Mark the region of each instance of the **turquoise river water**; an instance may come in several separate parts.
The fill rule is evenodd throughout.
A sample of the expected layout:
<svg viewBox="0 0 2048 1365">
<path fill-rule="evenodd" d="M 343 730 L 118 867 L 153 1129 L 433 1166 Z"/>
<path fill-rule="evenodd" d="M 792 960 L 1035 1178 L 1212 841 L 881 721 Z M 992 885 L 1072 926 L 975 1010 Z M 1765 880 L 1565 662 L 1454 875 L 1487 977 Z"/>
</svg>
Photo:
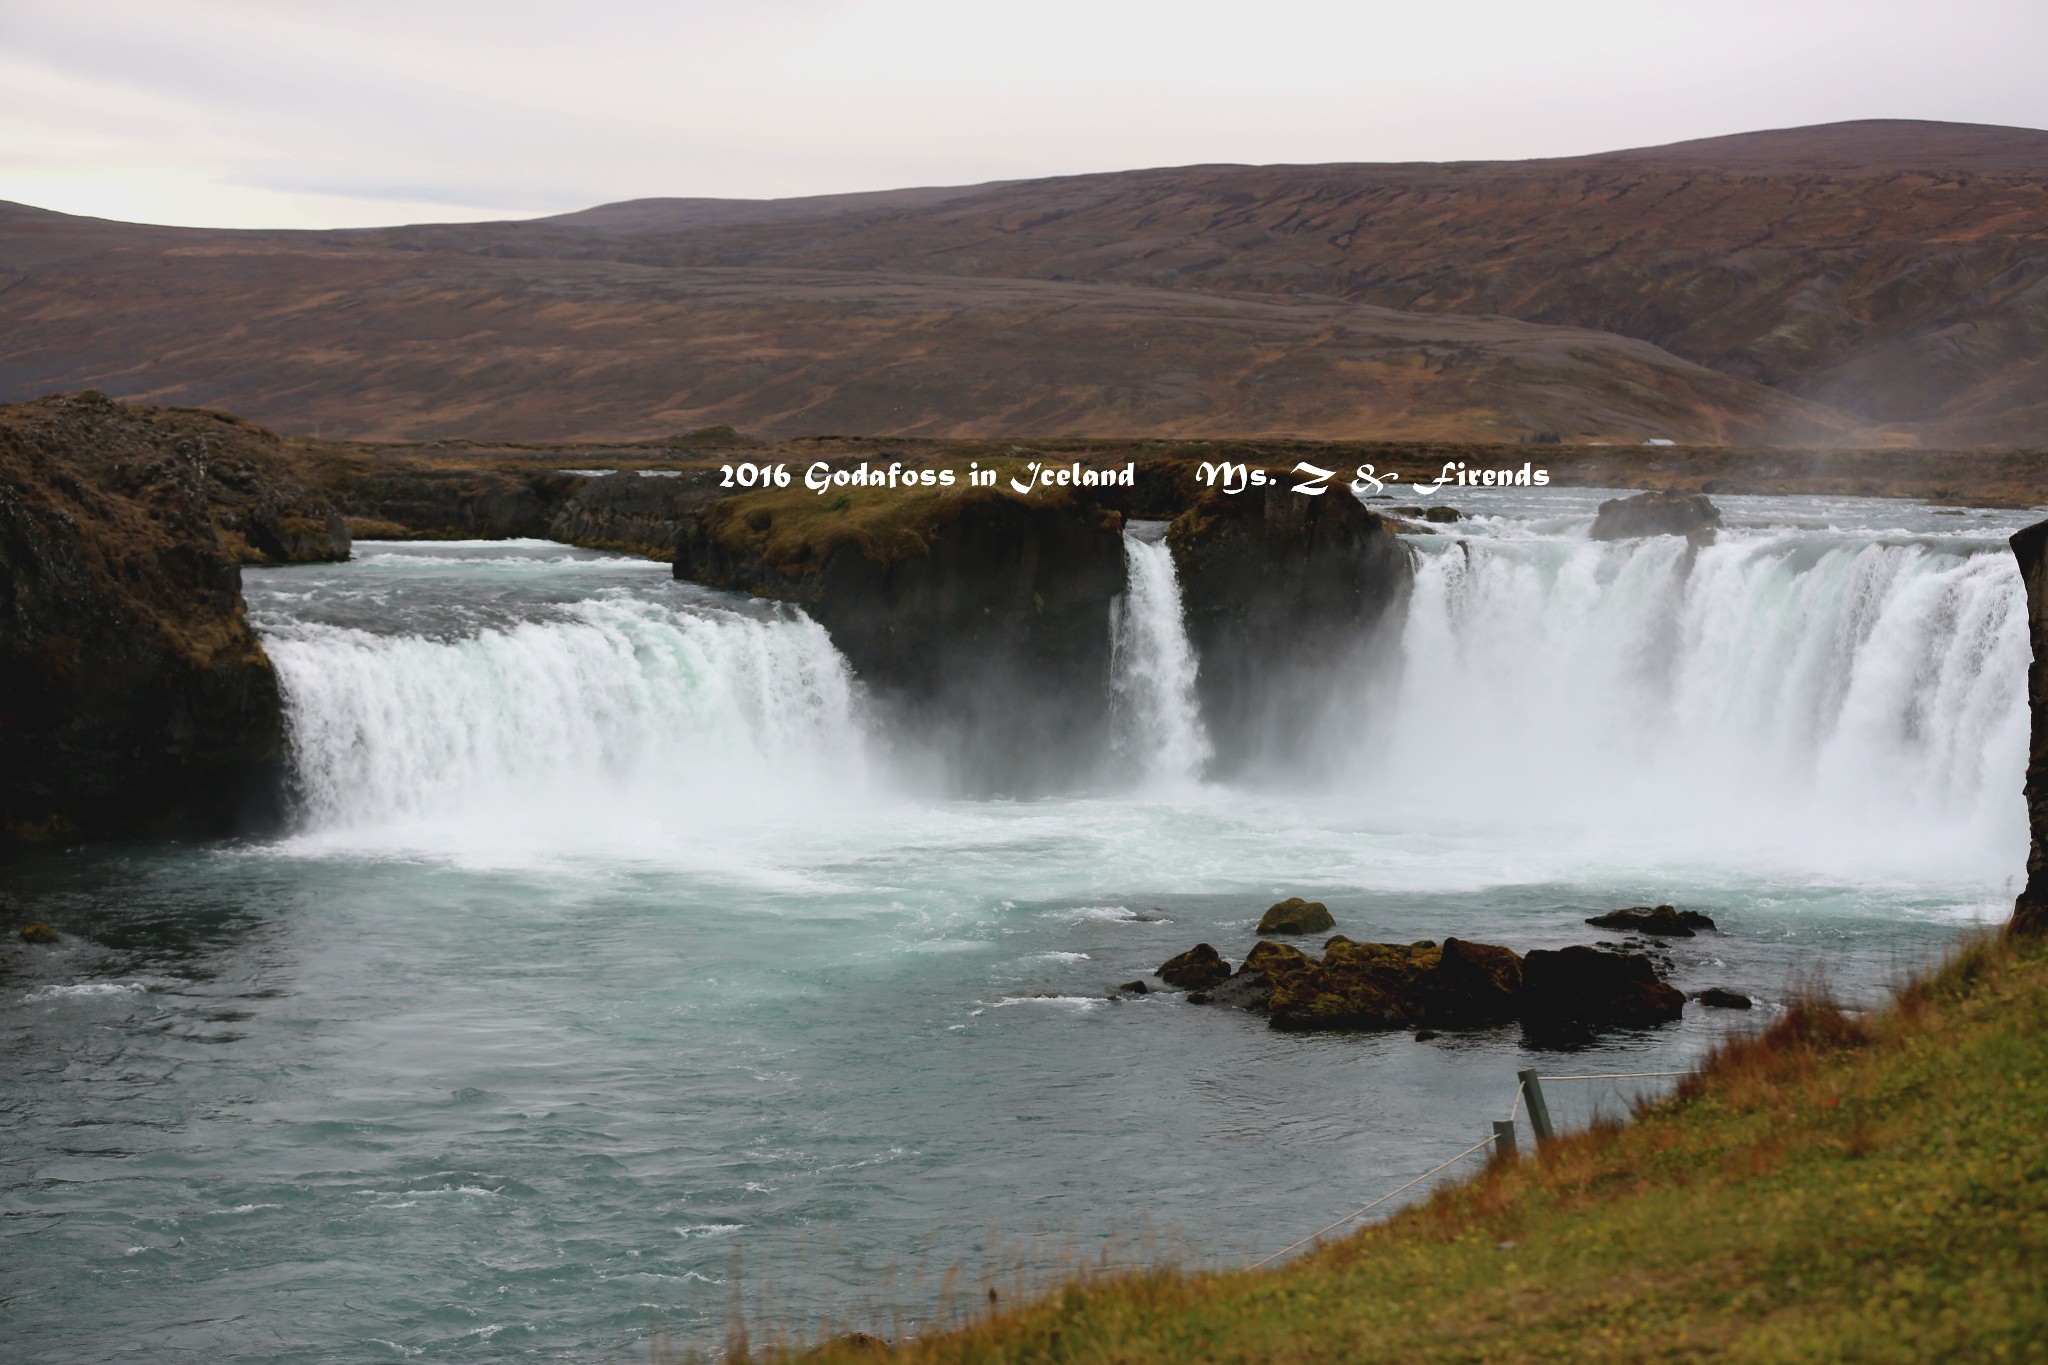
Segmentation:
<svg viewBox="0 0 2048 1365">
<path fill-rule="evenodd" d="M 665 566 L 531 542 L 359 545 L 353 563 L 248 571 L 247 593 L 289 699 L 301 808 L 292 832 L 275 840 L 122 846 L 15 859 L 0 873 L 66 940 L 0 961 L 1 1354 L 40 1361 L 638 1360 L 654 1337 L 715 1349 L 735 1308 L 758 1327 L 910 1330 L 1085 1261 L 1239 1263 L 1277 1250 L 1482 1137 L 1513 1099 L 1515 1070 L 1652 1071 L 1687 1066 L 1739 1017 L 1707 1011 L 1576 1054 L 1531 1051 L 1514 1028 L 1461 1036 L 1290 1036 L 1170 993 L 1113 1002 L 1112 989 L 1200 940 L 1241 957 L 1259 911 L 1284 894 L 1324 899 L 1352 938 L 1468 937 L 1523 949 L 1599 939 L 1585 915 L 1664 900 L 1713 914 L 1723 932 L 1673 944 L 1676 985 L 1745 990 L 1765 1020 L 1794 983 L 1818 976 L 1863 1001 L 2008 906 L 2024 861 L 2025 612 L 2004 537 L 2032 517 L 1859 500 L 1720 498 L 1731 526 L 1712 547 L 1586 539 L 1597 492 L 1471 493 L 1465 522 L 1415 540 L 1417 586 L 1369 675 L 1330 679 L 1356 716 L 1319 769 L 1237 788 L 1209 785 L 1172 571 L 1153 526 L 1130 534 L 1131 593 L 1116 615 L 1116 769 L 1055 800 L 965 802 L 928 795 L 891 766 L 891 745 L 823 631 L 796 614 L 673 582 Z M 1562 1119 L 1622 1110 L 1632 1089 L 1557 1086 Z"/>
</svg>

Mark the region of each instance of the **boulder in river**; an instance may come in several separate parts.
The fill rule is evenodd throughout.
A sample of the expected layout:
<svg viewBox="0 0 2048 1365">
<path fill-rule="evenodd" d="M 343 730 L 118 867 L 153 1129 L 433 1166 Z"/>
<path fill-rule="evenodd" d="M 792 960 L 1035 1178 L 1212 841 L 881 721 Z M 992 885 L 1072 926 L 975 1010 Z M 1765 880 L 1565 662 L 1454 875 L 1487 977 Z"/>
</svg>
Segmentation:
<svg viewBox="0 0 2048 1365">
<path fill-rule="evenodd" d="M 50 925 L 43 922 L 32 922 L 22 926 L 19 932 L 22 940 L 34 944 L 54 944 L 60 942 L 60 934 Z"/>
<path fill-rule="evenodd" d="M 1688 910 L 1681 911 L 1670 905 L 1660 905 L 1653 907 L 1628 907 L 1587 919 L 1585 923 L 1598 927 L 1662 937 L 1693 937 L 1697 931 L 1714 931 L 1718 928 L 1712 918 L 1700 912 Z"/>
<path fill-rule="evenodd" d="M 1639 954 L 1607 951 L 1585 945 L 1531 952 L 1522 959 L 1523 985 L 1518 1003 L 1523 1022 L 1536 1026 L 1576 1024 L 1598 1027 L 1641 1027 L 1678 1020 L 1682 1015 L 1685 998 L 1681 992 L 1659 980 L 1652 960 Z"/>
<path fill-rule="evenodd" d="M 1182 989 L 1199 991 L 1228 979 L 1233 970 L 1212 945 L 1200 943 L 1193 948 L 1170 959 L 1157 970 L 1157 975 L 1169 985 Z"/>
<path fill-rule="evenodd" d="M 1263 915 L 1255 929 L 1260 935 L 1273 934 L 1297 935 L 1322 932 L 1334 927 L 1335 921 L 1325 904 L 1319 901 L 1306 901 L 1300 897 L 1291 897 L 1271 906 Z"/>
<path fill-rule="evenodd" d="M 1591 540 L 1602 541 L 1668 535 L 1707 538 L 1722 525 L 1721 513 L 1705 494 L 1662 491 L 1652 491 L 1625 498 L 1607 500 L 1600 505 L 1591 533 Z"/>
<path fill-rule="evenodd" d="M 1746 1010 L 1753 1008 L 1753 1000 L 1748 995 L 1723 988 L 1716 987 L 1702 990 L 1694 993 L 1691 999 L 1706 1007 L 1723 1009 Z"/>
</svg>

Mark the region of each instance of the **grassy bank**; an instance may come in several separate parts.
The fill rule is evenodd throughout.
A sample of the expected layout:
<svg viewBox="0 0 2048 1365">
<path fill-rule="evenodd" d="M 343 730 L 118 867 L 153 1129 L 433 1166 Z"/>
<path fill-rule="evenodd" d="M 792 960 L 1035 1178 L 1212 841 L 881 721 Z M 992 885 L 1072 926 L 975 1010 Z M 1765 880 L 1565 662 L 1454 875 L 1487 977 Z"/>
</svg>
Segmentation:
<svg viewBox="0 0 2048 1365">
<path fill-rule="evenodd" d="M 1535 1159 L 1499 1165 L 1386 1223 L 1269 1271 L 1163 1272 L 1077 1284 L 1047 1298 L 890 1351 L 890 1358 L 927 1362 L 1502 1360 L 1988 1361 L 2048 1359 L 2048 944 L 1983 943 L 1903 993 L 1890 1011 L 1858 1019 L 1824 1004 L 1800 1006 L 1766 1034 L 1730 1041 L 1678 1096 L 1624 1123 L 1557 1142 Z M 879 1346 L 848 1340 L 804 1357 L 822 1361 L 874 1360 Z M 1246 1172 L 1244 1204 L 1255 1207 L 1260 1174 Z M 1371 1192 L 1331 1190 L 1333 1209 Z"/>
</svg>

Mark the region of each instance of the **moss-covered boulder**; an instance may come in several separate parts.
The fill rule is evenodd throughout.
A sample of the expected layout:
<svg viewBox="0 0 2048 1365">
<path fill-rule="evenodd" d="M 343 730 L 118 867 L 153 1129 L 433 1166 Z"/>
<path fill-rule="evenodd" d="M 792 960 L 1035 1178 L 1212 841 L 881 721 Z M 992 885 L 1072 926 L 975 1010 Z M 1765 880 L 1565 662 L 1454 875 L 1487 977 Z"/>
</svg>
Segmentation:
<svg viewBox="0 0 2048 1365">
<path fill-rule="evenodd" d="M 1272 933 L 1295 935 L 1325 932 L 1334 927 L 1335 921 L 1325 904 L 1319 901 L 1306 901 L 1300 897 L 1291 897 L 1269 907 L 1259 921 L 1255 931 L 1262 935 Z"/>
<path fill-rule="evenodd" d="M 1170 959 L 1159 967 L 1156 974 L 1169 985 L 1188 990 L 1200 990 L 1228 979 L 1232 974 L 1232 969 L 1211 944 L 1203 943 Z"/>
</svg>

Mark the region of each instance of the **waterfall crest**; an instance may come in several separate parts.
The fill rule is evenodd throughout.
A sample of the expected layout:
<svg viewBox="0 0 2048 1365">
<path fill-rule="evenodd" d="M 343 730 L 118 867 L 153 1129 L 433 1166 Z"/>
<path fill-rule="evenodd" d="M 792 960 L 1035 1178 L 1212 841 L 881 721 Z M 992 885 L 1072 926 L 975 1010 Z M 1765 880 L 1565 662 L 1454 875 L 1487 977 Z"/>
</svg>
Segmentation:
<svg viewBox="0 0 2048 1365">
<path fill-rule="evenodd" d="M 1113 620 L 1112 683 L 1118 752 L 1143 784 L 1185 785 L 1197 782 L 1212 753 L 1195 692 L 1197 662 L 1184 625 L 1180 588 L 1170 552 L 1163 539 L 1142 533 L 1150 527 L 1125 532 L 1129 588 L 1115 608 Z"/>
<path fill-rule="evenodd" d="M 821 627 L 806 619 L 763 620 L 727 613 L 686 611 L 630 597 L 598 597 L 566 605 L 554 617 L 499 625 L 450 639 L 424 634 L 382 634 L 335 624 L 288 622 L 268 627 L 266 644 L 286 693 L 291 740 L 305 823 L 314 830 L 519 807 L 560 817 L 590 802 L 634 793 L 694 815 L 744 807 L 753 796 L 782 800 L 800 789 L 857 784 L 864 770 L 863 725 L 852 675 Z"/>
<path fill-rule="evenodd" d="M 1816 868 L 1883 865 L 1908 872 L 2000 867 L 2026 843 L 2018 795 L 2025 758 L 2027 641 L 2024 597 L 2009 555 L 1927 543 L 1795 532 L 1738 532 L 1698 551 L 1672 536 L 1600 545 L 1576 539 L 1491 539 L 1427 547 L 1403 628 L 1397 701 L 1375 731 L 1385 767 L 1411 783 L 1413 795 L 1494 819 L 1551 819 L 1712 856 L 1763 852 Z M 1428 775 L 1456 776 L 1454 792 Z"/>
</svg>

